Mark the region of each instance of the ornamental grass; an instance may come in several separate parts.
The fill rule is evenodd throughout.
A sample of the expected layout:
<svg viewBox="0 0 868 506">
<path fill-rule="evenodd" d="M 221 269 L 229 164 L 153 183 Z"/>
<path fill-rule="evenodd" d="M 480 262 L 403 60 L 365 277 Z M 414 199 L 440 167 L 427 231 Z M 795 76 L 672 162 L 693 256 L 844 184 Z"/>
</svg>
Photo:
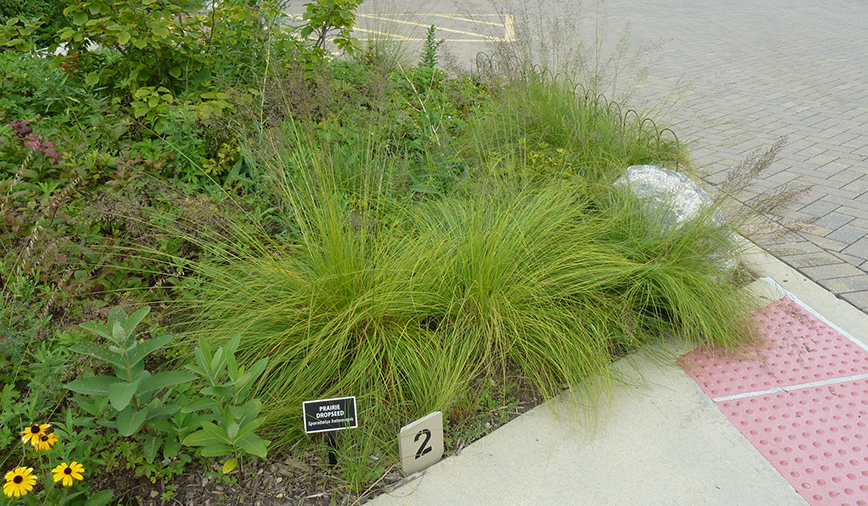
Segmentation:
<svg viewBox="0 0 868 506">
<path fill-rule="evenodd" d="M 196 314 L 190 333 L 218 342 L 240 334 L 239 361 L 251 363 L 267 355 L 269 367 L 251 394 L 261 398 L 277 445 L 298 441 L 303 431 L 301 402 L 355 394 L 363 427 L 390 446 L 399 426 L 436 409 L 449 415 L 471 391 L 518 377 L 528 380 L 547 397 L 591 383 L 607 385 L 612 361 L 666 334 L 732 348 L 750 339 L 745 297 L 735 286 L 726 260 L 736 253 L 731 231 L 704 215 L 672 229 L 663 220 L 648 216 L 641 203 L 624 191 L 604 185 L 600 164 L 590 172 L 580 157 L 562 165 L 556 175 L 539 171 L 536 177 L 523 177 L 535 164 L 518 167 L 511 158 L 478 157 L 470 176 L 442 197 L 412 196 L 402 199 L 400 169 L 390 158 L 377 156 L 376 134 L 357 151 L 375 155 L 348 160 L 330 157 L 330 148 L 295 129 L 270 158 L 261 157 L 275 200 L 274 218 L 266 224 L 253 216 L 235 222 L 224 240 L 202 245 L 208 253 L 195 267 L 196 284 L 185 284 L 187 307 Z M 617 136 L 616 124 L 604 142 L 640 144 L 617 151 L 622 165 L 655 159 L 646 137 Z M 543 165 L 553 159 L 547 155 L 533 161 Z"/>
</svg>

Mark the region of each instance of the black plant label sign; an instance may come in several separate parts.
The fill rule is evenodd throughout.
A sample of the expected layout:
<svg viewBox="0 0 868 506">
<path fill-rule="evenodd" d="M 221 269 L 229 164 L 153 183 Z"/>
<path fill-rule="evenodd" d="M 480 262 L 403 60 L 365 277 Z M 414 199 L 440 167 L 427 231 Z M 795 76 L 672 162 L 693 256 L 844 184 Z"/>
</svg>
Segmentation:
<svg viewBox="0 0 868 506">
<path fill-rule="evenodd" d="M 348 397 L 317 400 L 303 402 L 305 433 L 313 433 L 346 429 L 357 428 L 358 424 L 356 412 L 356 400 L 354 396 Z"/>
</svg>

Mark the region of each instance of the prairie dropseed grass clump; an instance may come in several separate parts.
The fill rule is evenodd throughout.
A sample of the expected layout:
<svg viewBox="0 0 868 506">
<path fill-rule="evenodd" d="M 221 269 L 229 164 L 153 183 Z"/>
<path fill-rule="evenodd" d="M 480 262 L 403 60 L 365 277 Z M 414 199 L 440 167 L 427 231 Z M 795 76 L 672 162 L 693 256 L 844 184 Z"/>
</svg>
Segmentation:
<svg viewBox="0 0 868 506">
<path fill-rule="evenodd" d="M 578 391 L 596 380 L 608 384 L 610 362 L 667 333 L 689 340 L 733 347 L 750 338 L 744 302 L 718 258 L 722 251 L 734 255 L 730 229 L 702 216 L 670 233 L 648 216 L 633 196 L 610 185 L 632 163 L 686 164 L 686 157 L 676 140 L 661 140 L 660 132 L 634 127 L 595 101 L 581 101 L 561 86 L 542 81 L 507 84 L 505 107 L 485 110 L 468 119 L 454 145 L 466 172 L 436 194 L 401 195 L 407 181 L 396 165 L 383 158 L 334 156 L 335 148 L 296 127 L 260 159 L 271 189 L 280 234 L 274 236 L 253 217 L 236 223 L 230 239 L 205 246 L 205 260 L 193 266 L 197 282 L 187 301 L 197 314 L 190 324 L 196 335 L 221 344 L 227 336 L 242 335 L 237 352 L 240 362 L 251 363 L 266 355 L 270 362 L 253 392 L 267 400 L 262 411 L 278 445 L 302 438 L 301 401 L 355 394 L 373 447 L 387 447 L 400 423 L 439 409 L 454 417 L 471 390 L 522 377 L 548 398 L 566 387 Z M 376 132 L 353 151 L 366 154 L 379 153 Z"/>
</svg>

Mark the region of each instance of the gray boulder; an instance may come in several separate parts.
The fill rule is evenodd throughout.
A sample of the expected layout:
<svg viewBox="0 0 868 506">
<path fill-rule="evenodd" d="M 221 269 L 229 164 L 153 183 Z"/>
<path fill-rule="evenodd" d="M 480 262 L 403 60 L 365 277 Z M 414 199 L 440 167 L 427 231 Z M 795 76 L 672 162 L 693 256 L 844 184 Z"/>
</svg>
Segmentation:
<svg viewBox="0 0 868 506">
<path fill-rule="evenodd" d="M 627 187 L 631 189 L 633 193 L 643 201 L 649 213 L 656 216 L 664 212 L 668 213 L 663 217 L 667 230 L 693 218 L 713 204 L 712 200 L 707 193 L 686 176 L 680 173 L 664 168 L 652 165 L 637 165 L 628 167 L 624 174 L 616 180 L 615 185 Z M 714 221 L 722 225 L 726 222 L 721 213 L 717 210 L 713 216 Z"/>
<path fill-rule="evenodd" d="M 664 233 L 679 225 L 696 217 L 702 212 L 707 212 L 710 206 L 714 205 L 710 196 L 684 174 L 653 165 L 638 165 L 628 167 L 624 174 L 616 180 L 615 185 L 629 188 L 643 203 L 646 210 L 650 215 L 661 218 L 664 224 Z M 726 271 L 732 272 L 737 266 L 737 262 L 733 259 L 731 248 L 722 248 L 714 255 Z M 711 218 L 717 224 L 722 226 L 726 223 L 723 214 L 715 209 Z M 731 244 L 736 245 L 735 238 L 733 234 Z"/>
</svg>

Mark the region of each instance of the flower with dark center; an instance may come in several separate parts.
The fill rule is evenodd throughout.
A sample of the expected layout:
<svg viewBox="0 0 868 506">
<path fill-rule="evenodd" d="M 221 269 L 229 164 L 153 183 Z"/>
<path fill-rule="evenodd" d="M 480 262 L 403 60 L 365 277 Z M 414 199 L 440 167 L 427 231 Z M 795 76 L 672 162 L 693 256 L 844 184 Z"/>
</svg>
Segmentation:
<svg viewBox="0 0 868 506">
<path fill-rule="evenodd" d="M 83 480 L 83 475 L 84 469 L 82 465 L 74 461 L 70 464 L 62 463 L 52 470 L 54 483 L 60 481 L 64 487 L 68 487 L 73 485 L 75 480 Z"/>
<path fill-rule="evenodd" d="M 36 477 L 31 474 L 33 470 L 33 468 L 17 467 L 5 474 L 5 482 L 3 488 L 3 493 L 9 497 L 20 497 L 25 495 L 32 490 L 36 482 Z"/>
<path fill-rule="evenodd" d="M 38 450 L 49 450 L 52 446 L 58 442 L 58 438 L 56 434 L 50 432 L 46 434 L 42 434 L 38 436 L 38 442 L 33 443 L 34 447 Z"/>
<path fill-rule="evenodd" d="M 22 436 L 22 441 L 25 443 L 30 443 L 35 447 L 40 441 L 39 436 L 46 435 L 50 432 L 51 424 L 43 424 L 41 425 L 34 423 L 20 433 Z"/>
</svg>

